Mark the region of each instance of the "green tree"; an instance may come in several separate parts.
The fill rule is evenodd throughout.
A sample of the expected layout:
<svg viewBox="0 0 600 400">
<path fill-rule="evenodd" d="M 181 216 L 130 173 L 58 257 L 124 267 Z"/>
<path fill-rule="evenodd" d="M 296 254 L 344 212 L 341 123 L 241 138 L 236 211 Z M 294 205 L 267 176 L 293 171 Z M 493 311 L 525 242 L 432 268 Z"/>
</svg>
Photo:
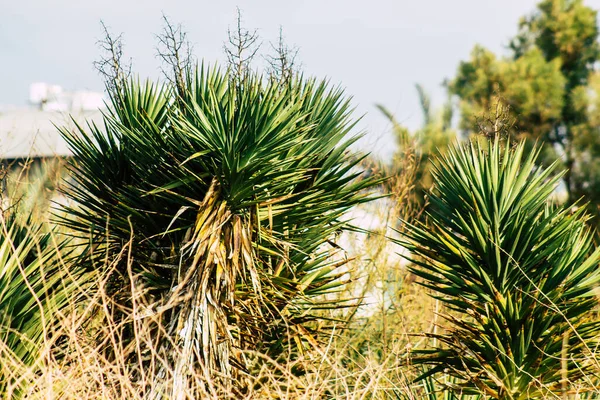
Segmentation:
<svg viewBox="0 0 600 400">
<path fill-rule="evenodd" d="M 570 393 L 583 377 L 597 367 L 595 352 L 599 323 L 590 318 L 597 305 L 595 289 L 600 281 L 600 248 L 596 248 L 582 208 L 572 214 L 571 209 L 555 206 L 548 200 L 562 175 L 553 173 L 558 163 L 547 169 L 537 167 L 538 148 L 526 154 L 524 142 L 513 150 L 508 143 L 503 149 L 499 139 L 488 145 L 475 142 L 464 146 L 455 145 L 437 162 L 434 172 L 437 190 L 431 198 L 427 224 L 419 222 L 409 228 L 400 243 L 412 253 L 412 272 L 422 278 L 424 286 L 432 290 L 432 295 L 446 304 L 450 311 L 445 316 L 450 324 L 449 331 L 430 335 L 441 344 L 437 348 L 413 351 L 413 361 L 433 366 L 421 378 L 444 371 L 459 379 L 456 385 L 467 393 L 479 393 L 498 399 L 529 399 Z"/>
<path fill-rule="evenodd" d="M 593 161 L 597 153 L 596 139 L 590 132 L 598 133 L 598 124 L 589 114 L 590 102 L 583 94 L 596 89 L 590 82 L 596 62 L 600 59 L 600 46 L 598 42 L 597 12 L 583 4 L 582 0 L 544 0 L 538 6 L 538 11 L 521 21 L 519 33 L 511 43 L 512 55 L 506 58 L 499 58 L 489 51 L 479 46 L 474 49 L 469 60 L 460 64 L 457 75 L 449 86 L 450 92 L 460 97 L 461 128 L 468 132 L 478 132 L 482 128 L 481 119 L 500 102 L 506 105 L 510 118 L 516 122 L 510 130 L 513 136 L 521 136 L 535 140 L 542 140 L 545 144 L 544 151 L 549 159 L 560 159 L 567 170 L 563 180 L 571 202 L 583 195 L 596 202 L 600 201 L 600 197 L 593 188 L 596 184 L 591 176 L 600 175 L 600 170 L 596 169 L 597 163 Z"/>
</svg>

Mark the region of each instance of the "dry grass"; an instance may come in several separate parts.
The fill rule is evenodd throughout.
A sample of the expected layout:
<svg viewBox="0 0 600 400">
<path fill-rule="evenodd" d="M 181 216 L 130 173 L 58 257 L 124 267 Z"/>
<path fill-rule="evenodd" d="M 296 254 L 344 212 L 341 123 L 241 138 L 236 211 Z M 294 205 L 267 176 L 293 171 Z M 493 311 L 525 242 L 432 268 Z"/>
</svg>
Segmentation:
<svg viewBox="0 0 600 400">
<path fill-rule="evenodd" d="M 437 315 L 443 311 L 407 270 L 406 263 L 395 253 L 403 250 L 391 246 L 385 236 L 395 234 L 391 228 L 402 230 L 404 226 L 395 221 L 413 219 L 420 211 L 410 207 L 416 161 L 409 153 L 405 173 L 389 183 L 393 196 L 363 213 L 378 221 L 371 234 L 357 233 L 344 239 L 346 257 L 354 259 L 348 264 L 347 277 L 350 281 L 345 291 L 336 295 L 345 298 L 354 298 L 353 306 L 339 310 L 330 315 L 340 322 L 335 325 L 327 339 L 304 354 L 295 354 L 275 360 L 253 352 L 244 353 L 250 367 L 240 378 L 244 381 L 243 389 L 235 390 L 226 381 L 214 382 L 200 368 L 176 373 L 172 365 L 173 354 L 165 354 L 160 343 L 170 339 L 161 328 L 165 310 L 158 310 L 146 301 L 143 289 L 133 284 L 128 290 L 133 300 L 127 308 L 114 302 L 105 289 L 116 263 L 130 261 L 130 244 L 125 245 L 117 258 L 105 260 L 105 271 L 95 275 L 93 285 L 81 289 L 73 303 L 59 314 L 60 324 L 46 335 L 38 358 L 32 365 L 24 363 L 0 340 L 0 374 L 11 380 L 5 399 L 18 395 L 31 399 L 128 399 L 343 399 L 352 400 L 375 399 L 466 399 L 475 397 L 449 397 L 449 392 L 443 390 L 445 384 L 451 384 L 447 377 L 440 377 L 440 382 L 412 383 L 419 372 L 410 363 L 411 349 L 432 345 L 423 334 L 444 329 L 444 320 Z M 31 203 L 38 213 L 38 218 L 48 219 L 46 190 L 41 203 Z M 600 398 L 599 391 L 585 394 L 569 393 L 563 399 Z M 52 174 L 36 178 L 46 182 L 61 175 L 51 168 Z M 587 377 L 593 387 L 598 378 L 594 374 Z M 74 267 L 65 260 L 63 267 L 67 273 Z M 180 385 L 182 372 L 190 385 Z M 176 346 L 170 346 L 170 352 L 179 351 Z"/>
<path fill-rule="evenodd" d="M 199 398 L 216 399 L 319 399 L 324 398 L 347 399 L 387 399 L 411 393 L 405 362 L 397 356 L 406 352 L 406 344 L 409 339 L 405 332 L 397 338 L 392 334 L 385 354 L 379 354 L 376 349 L 357 349 L 355 343 L 359 337 L 354 329 L 332 331 L 328 341 L 313 351 L 291 360 L 273 360 L 260 354 L 249 352 L 245 356 L 252 361 L 252 371 L 244 376 L 247 383 L 245 392 L 230 392 L 230 388 L 221 384 L 211 384 L 200 370 L 185 371 L 193 386 L 182 390 L 177 387 L 177 377 L 167 355 L 161 353 L 158 344 L 161 313 L 148 311 L 152 307 L 134 302 L 133 308 L 125 311 L 128 318 L 115 318 L 114 303 L 102 288 L 107 284 L 107 275 L 98 276 L 94 292 L 81 292 L 81 301 L 71 306 L 66 313 L 61 314 L 60 328 L 48 334 L 39 358 L 33 367 L 29 367 L 10 354 L 10 349 L 2 348 L 0 352 L 1 373 L 14 379 L 8 394 L 10 399 L 15 388 L 24 388 L 24 397 L 34 399 L 143 399 L 166 398 L 191 399 Z M 133 326 L 135 341 L 124 340 Z M 122 256 L 126 256 L 128 250 L 125 246 Z"/>
</svg>

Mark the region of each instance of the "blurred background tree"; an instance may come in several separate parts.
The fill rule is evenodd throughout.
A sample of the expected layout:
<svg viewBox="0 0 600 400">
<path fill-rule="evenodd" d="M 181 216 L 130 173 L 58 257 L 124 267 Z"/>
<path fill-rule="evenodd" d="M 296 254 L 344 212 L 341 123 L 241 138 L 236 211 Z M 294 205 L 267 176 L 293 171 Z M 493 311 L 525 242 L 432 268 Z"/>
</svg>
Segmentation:
<svg viewBox="0 0 600 400">
<path fill-rule="evenodd" d="M 510 42 L 510 57 L 499 57 L 481 46 L 477 46 L 473 49 L 470 60 L 460 63 L 456 77 L 448 84 L 449 92 L 459 98 L 459 106 L 461 114 L 460 129 L 467 134 L 482 130 L 481 117 L 500 103 L 515 123 L 510 128 L 510 135 L 543 142 L 546 161 L 561 160 L 564 167 L 568 169 L 563 180 L 568 201 L 573 201 L 583 197 L 592 203 L 591 210 L 597 212 L 600 198 L 600 163 L 597 159 L 600 154 L 600 143 L 599 139 L 600 117 L 598 94 L 600 89 L 600 79 L 595 69 L 600 58 L 600 45 L 598 41 L 597 11 L 583 4 L 583 0 L 543 0 L 532 15 L 522 18 L 517 36 Z"/>
<path fill-rule="evenodd" d="M 401 174 L 405 168 L 407 151 L 414 152 L 417 159 L 414 184 L 414 199 L 418 206 L 423 206 L 427 198 L 427 194 L 434 184 L 431 172 L 431 159 L 437 155 L 443 154 L 456 135 L 456 131 L 452 128 L 453 108 L 450 97 L 439 110 L 432 110 L 431 99 L 429 95 L 421 85 L 417 83 L 416 88 L 418 93 L 422 112 L 423 122 L 422 126 L 413 132 L 399 122 L 392 113 L 383 105 L 376 106 L 390 122 L 392 126 L 392 131 L 398 147 L 389 166 L 381 169 L 389 176 L 396 176 Z"/>
</svg>

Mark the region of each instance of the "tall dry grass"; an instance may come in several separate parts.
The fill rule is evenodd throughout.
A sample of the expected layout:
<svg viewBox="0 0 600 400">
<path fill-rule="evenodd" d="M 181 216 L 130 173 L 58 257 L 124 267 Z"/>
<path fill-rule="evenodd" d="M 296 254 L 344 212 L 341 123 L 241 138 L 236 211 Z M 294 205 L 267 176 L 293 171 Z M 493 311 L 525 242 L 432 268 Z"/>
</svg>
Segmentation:
<svg viewBox="0 0 600 400">
<path fill-rule="evenodd" d="M 327 340 L 308 352 L 274 360 L 263 355 L 249 352 L 246 357 L 252 361 L 244 377 L 246 383 L 244 392 L 231 392 L 231 386 L 207 381 L 208 375 L 199 370 L 185 371 L 195 384 L 178 393 L 177 376 L 170 362 L 174 354 L 162 354 L 158 345 L 165 337 L 161 322 L 165 312 L 148 303 L 143 288 L 132 285 L 129 294 L 133 300 L 130 308 L 119 310 L 106 291 L 107 282 L 114 276 L 116 264 L 130 259 L 131 243 L 126 244 L 116 258 L 105 258 L 106 269 L 91 278 L 93 283 L 81 288 L 71 304 L 59 313 L 60 324 L 47 333 L 38 358 L 33 364 L 21 362 L 6 346 L 0 352 L 0 372 L 11 381 L 7 394 L 9 398 L 19 392 L 26 398 L 96 399 L 203 398 L 343 398 L 350 399 L 373 398 L 394 398 L 411 393 L 411 375 L 402 356 L 413 341 L 412 332 L 420 330 L 423 318 L 407 318 L 403 310 L 412 307 L 419 310 L 413 314 L 421 316 L 431 302 L 425 296 L 420 301 L 418 291 L 385 237 L 401 213 L 405 219 L 412 210 L 387 206 L 405 202 L 411 192 L 410 169 L 406 176 L 394 178 L 397 191 L 378 208 L 362 210 L 381 223 L 373 234 L 357 233 L 348 238 L 348 244 L 356 245 L 356 249 L 347 249 L 354 259 L 348 265 L 349 284 L 340 297 L 354 300 L 351 307 L 332 312 L 330 316 L 338 321 Z M 26 214 L 34 212 L 36 218 L 51 226 L 51 202 L 58 200 L 54 213 L 60 212 L 60 200 L 55 191 L 64 177 L 60 168 L 62 161 L 57 159 L 36 163 L 28 162 L 11 169 L 5 176 L 7 197 L 18 198 L 19 209 Z M 61 259 L 64 274 L 70 274 L 72 258 Z M 133 328 L 135 341 L 124 341 L 123 337 L 130 337 Z"/>
<path fill-rule="evenodd" d="M 227 383 L 210 381 L 209 375 L 198 368 L 184 372 L 192 385 L 183 389 L 178 384 L 181 372 L 173 370 L 171 360 L 175 355 L 162 353 L 158 344 L 167 337 L 160 324 L 166 313 L 147 301 L 143 288 L 135 285 L 135 276 L 130 276 L 132 284 L 128 290 L 133 300 L 126 310 L 105 291 L 117 263 L 131 261 L 131 243 L 125 244 L 116 258 L 106 258 L 103 272 L 90 277 L 92 283 L 79 288 L 70 305 L 56 315 L 61 323 L 46 332 L 38 358 L 32 363 L 24 363 L 0 340 L 0 376 L 8 377 L 11 382 L 3 398 L 54 399 L 227 399 L 473 399 L 486 397 L 462 395 L 447 376 L 441 376 L 417 383 L 412 382 L 420 372 L 410 364 L 411 349 L 428 347 L 432 344 L 425 334 L 443 331 L 445 321 L 440 315 L 447 313 L 406 269 L 407 265 L 397 253 L 404 250 L 391 246 L 386 237 L 405 229 L 402 223 L 421 216 L 421 209 L 414 206 L 414 171 L 419 160 L 407 147 L 404 167 L 386 185 L 391 195 L 370 208 L 357 211 L 358 220 L 373 222 L 370 232 L 356 232 L 343 240 L 343 256 L 348 258 L 345 290 L 336 296 L 350 300 L 344 308 L 327 311 L 329 317 L 337 321 L 328 338 L 303 354 L 294 354 L 275 360 L 254 352 L 245 352 L 250 365 L 241 378 L 245 381 L 244 389 L 235 391 Z M 29 195 L 38 198 L 27 202 L 38 218 L 51 226 L 50 203 L 63 175 L 48 167 L 48 173 L 16 170 L 5 179 L 19 183 L 20 192 L 15 189 L 4 193 L 22 193 L 22 199 Z M 562 399 L 600 399 L 600 390 L 578 393 L 576 387 Z M 583 386 L 598 388 L 599 369 L 587 376 Z M 72 258 L 59 258 L 64 274 L 73 271 Z M 133 330 L 134 341 L 125 341 L 123 337 L 130 337 Z M 27 190 L 28 186 L 45 189 Z M 55 237 L 54 242 L 58 245 L 61 237 Z"/>
</svg>

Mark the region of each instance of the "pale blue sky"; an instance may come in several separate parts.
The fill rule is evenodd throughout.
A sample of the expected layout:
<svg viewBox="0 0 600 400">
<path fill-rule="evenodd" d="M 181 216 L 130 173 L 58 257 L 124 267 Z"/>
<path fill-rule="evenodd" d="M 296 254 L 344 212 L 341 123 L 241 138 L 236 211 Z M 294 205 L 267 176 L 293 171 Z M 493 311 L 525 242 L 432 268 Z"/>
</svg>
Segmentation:
<svg viewBox="0 0 600 400">
<path fill-rule="evenodd" d="M 25 104 L 30 82 L 43 81 L 60 85 L 69 90 L 80 89 L 103 90 L 102 82 L 92 65 L 99 53 L 95 43 L 101 35 L 99 20 L 104 20 L 114 33 L 124 33 L 126 56 L 133 58 L 134 70 L 143 76 L 158 77 L 160 64 L 155 55 L 155 34 L 161 30 L 161 16 L 163 12 L 173 21 L 182 23 L 188 32 L 197 56 L 211 62 L 224 60 L 222 46 L 228 27 L 234 25 L 237 5 L 242 9 L 246 27 L 258 29 L 267 49 L 269 40 L 275 40 L 281 24 L 288 43 L 300 47 L 299 58 L 307 74 L 329 78 L 345 87 L 348 94 L 353 96 L 358 115 L 368 113 L 359 126 L 370 133 L 363 145 L 379 153 L 388 154 L 392 148 L 390 139 L 386 132 L 389 126 L 374 107 L 374 103 L 382 103 L 396 113 L 398 119 L 413 128 L 419 126 L 421 119 L 414 83 L 422 83 L 438 104 L 445 98 L 440 83 L 454 74 L 460 60 L 466 59 L 475 44 L 479 43 L 497 52 L 503 52 L 510 37 L 516 33 L 519 17 L 535 9 L 536 0 L 344 0 L 299 1 L 249 0 L 194 1 L 122 0 L 0 0 L 0 104 Z M 600 9 L 600 0 L 586 0 L 587 5 Z"/>
</svg>

